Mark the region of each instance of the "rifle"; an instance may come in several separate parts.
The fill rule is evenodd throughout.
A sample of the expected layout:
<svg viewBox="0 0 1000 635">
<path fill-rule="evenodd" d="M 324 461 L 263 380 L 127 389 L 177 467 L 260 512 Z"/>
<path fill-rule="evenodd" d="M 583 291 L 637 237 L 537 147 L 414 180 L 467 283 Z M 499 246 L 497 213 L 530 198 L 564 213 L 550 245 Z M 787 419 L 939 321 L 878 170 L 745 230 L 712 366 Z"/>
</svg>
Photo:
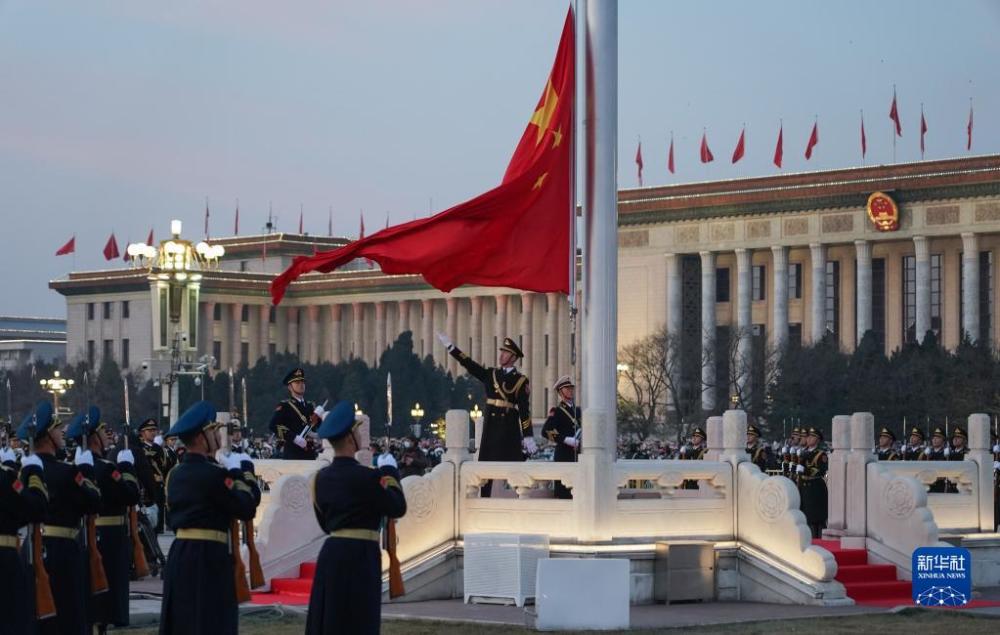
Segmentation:
<svg viewBox="0 0 1000 635">
<path fill-rule="evenodd" d="M 29 527 L 29 538 L 27 546 L 27 556 L 29 565 L 33 565 L 35 576 L 35 592 L 36 616 L 40 620 L 56 616 L 56 609 L 49 579 L 42 557 L 43 551 L 42 543 L 41 524 L 33 522 Z M 37 425 L 36 417 L 33 413 L 31 423 L 29 427 L 29 454 L 34 454 L 34 442 Z"/>
<path fill-rule="evenodd" d="M 233 571 L 237 602 L 242 603 L 251 600 L 250 588 L 247 579 L 247 572 L 240 551 L 240 519 L 233 518 L 230 525 L 230 549 L 233 559 Z M 232 451 L 231 440 L 233 425 L 231 416 L 226 425 L 226 434 L 222 449 L 224 455 L 229 456 Z M 232 368 L 229 368 L 229 389 L 230 413 L 232 413 L 235 401 L 235 389 Z"/>
<path fill-rule="evenodd" d="M 405 589 L 401 571 L 400 563 L 396 551 L 397 542 L 396 529 L 396 520 L 387 517 L 383 543 L 389 558 L 389 589 L 390 599 L 394 599 L 401 596 L 405 595 Z"/>
<path fill-rule="evenodd" d="M 138 519 L 136 505 L 128 506 L 128 531 L 131 539 L 133 564 L 135 571 L 136 579 L 141 579 L 149 575 L 149 568 L 138 529 Z M 130 425 L 130 403 L 127 379 L 123 378 L 125 417 L 123 440 L 125 449 L 129 449 Z"/>
<path fill-rule="evenodd" d="M 91 594 L 97 595 L 108 591 L 109 586 L 101 555 L 97 545 L 96 524 L 97 514 L 88 514 L 85 520 L 85 542 L 88 554 L 90 578 Z M 89 412 L 86 418 L 85 432 L 81 446 L 81 450 L 87 450 L 86 446 L 89 442 L 90 426 Z"/>
<path fill-rule="evenodd" d="M 258 551 L 255 542 L 253 520 L 243 521 L 244 537 L 245 543 L 248 549 L 250 584 L 250 588 L 253 589 L 264 586 L 266 582 L 263 572 Z M 243 425 L 248 428 L 248 414 L 246 380 L 244 376 L 241 380 Z"/>
</svg>

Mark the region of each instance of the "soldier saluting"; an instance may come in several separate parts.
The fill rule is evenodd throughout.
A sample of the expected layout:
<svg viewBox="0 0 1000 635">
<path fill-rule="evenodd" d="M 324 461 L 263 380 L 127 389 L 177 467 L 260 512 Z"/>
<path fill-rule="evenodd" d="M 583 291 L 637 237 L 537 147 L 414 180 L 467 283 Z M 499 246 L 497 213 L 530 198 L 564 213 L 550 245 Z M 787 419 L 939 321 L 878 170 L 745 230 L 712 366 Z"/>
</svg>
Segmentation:
<svg viewBox="0 0 1000 635">
<path fill-rule="evenodd" d="M 312 402 L 306 401 L 304 396 L 306 387 L 304 370 L 296 367 L 286 375 L 283 381 L 289 392 L 289 398 L 280 402 L 276 408 L 270 422 L 269 429 L 275 434 L 279 444 L 283 446 L 282 458 L 288 460 L 312 460 L 316 458 L 314 426 L 319 424 L 325 414 L 322 406 L 318 407 Z"/>
<path fill-rule="evenodd" d="M 530 393 L 528 377 L 519 372 L 515 365 L 524 355 L 512 338 L 505 338 L 499 350 L 498 367 L 484 367 L 456 347 L 446 335 L 438 333 L 437 337 L 452 356 L 474 377 L 484 384 L 487 400 L 482 435 L 478 457 L 478 461 L 525 461 L 525 453 L 532 455 L 537 449 L 533 436 L 530 412 Z M 481 497 L 489 497 L 492 482 L 488 481 L 481 489 Z"/>
<path fill-rule="evenodd" d="M 235 580 L 237 562 L 232 553 L 241 547 L 230 542 L 233 519 L 252 520 L 260 500 L 260 493 L 253 470 L 253 463 L 247 455 L 233 452 L 223 456 L 221 466 L 214 458 L 221 445 L 215 408 L 208 402 L 203 400 L 190 407 L 175 423 L 168 433 L 179 437 L 187 449 L 181 461 L 169 474 L 167 485 L 167 506 L 170 512 L 169 523 L 177 536 L 171 546 L 165 570 L 159 635 L 235 635 L 238 631 L 238 605 Z"/>
</svg>

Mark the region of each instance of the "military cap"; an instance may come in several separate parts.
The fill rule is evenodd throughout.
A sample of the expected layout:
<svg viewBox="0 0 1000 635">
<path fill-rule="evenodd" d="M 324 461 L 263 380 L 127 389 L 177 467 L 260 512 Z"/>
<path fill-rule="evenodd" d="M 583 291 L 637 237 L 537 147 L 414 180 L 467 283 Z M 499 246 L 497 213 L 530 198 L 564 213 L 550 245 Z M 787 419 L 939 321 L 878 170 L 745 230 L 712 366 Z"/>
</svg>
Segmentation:
<svg viewBox="0 0 1000 635">
<path fill-rule="evenodd" d="M 284 378 L 283 383 L 287 385 L 295 381 L 305 381 L 305 376 L 303 368 L 296 368 L 290 371 Z"/>
<path fill-rule="evenodd" d="M 557 379 L 554 385 L 553 390 L 558 393 L 561 388 L 569 386 L 570 387 L 575 387 L 575 384 L 571 376 L 567 375 L 563 375 Z"/>
<path fill-rule="evenodd" d="M 878 436 L 888 436 L 894 441 L 896 440 L 896 436 L 894 434 L 889 428 L 883 427 L 880 432 Z"/>
<path fill-rule="evenodd" d="M 524 357 L 523 353 L 517 344 L 510 337 L 505 337 L 501 346 L 500 347 L 500 351 L 506 351 L 514 355 L 518 358 L 522 358 Z"/>
<path fill-rule="evenodd" d="M 50 429 L 54 427 L 54 413 L 52 404 L 45 400 L 39 402 L 33 411 L 27 415 L 18 428 L 16 437 L 25 442 L 29 441 L 30 433 L 29 429 L 34 422 L 35 429 L 34 438 L 37 439 L 43 436 Z"/>
<path fill-rule="evenodd" d="M 910 436 L 915 435 L 919 437 L 922 442 L 926 438 L 922 430 L 918 427 L 913 427 L 910 431 Z"/>
<path fill-rule="evenodd" d="M 964 439 L 968 439 L 967 434 L 960 426 L 955 426 L 955 427 L 952 433 L 952 438 L 956 437 L 960 437 Z"/>
<path fill-rule="evenodd" d="M 807 432 L 807 436 L 816 436 L 819 440 L 823 440 L 824 436 L 820 430 L 814 427 L 810 427 Z"/>
<path fill-rule="evenodd" d="M 159 433 L 159 427 L 155 418 L 148 418 L 140 424 L 136 431 L 141 432 L 148 429 L 156 430 Z"/>
<path fill-rule="evenodd" d="M 747 425 L 747 435 L 754 435 L 760 438 L 761 434 L 759 428 L 752 424 Z"/>
<path fill-rule="evenodd" d="M 317 430 L 317 435 L 321 438 L 330 440 L 332 442 L 343 437 L 361 424 L 361 420 L 356 417 L 353 405 L 347 401 L 339 401 L 325 416 L 321 424 Z"/>
<path fill-rule="evenodd" d="M 690 437 L 699 436 L 703 439 L 707 439 L 707 436 L 702 428 L 696 426 L 691 433 Z"/>
<path fill-rule="evenodd" d="M 98 407 L 91 405 L 88 409 L 77 414 L 71 421 L 67 429 L 66 435 L 70 438 L 77 439 L 87 436 L 97 431 L 103 424 L 101 421 L 101 413 Z"/>
<path fill-rule="evenodd" d="M 801 432 L 799 428 L 797 427 L 793 427 L 792 431 L 790 436 L 800 436 Z"/>
<path fill-rule="evenodd" d="M 931 437 L 936 437 L 945 438 L 946 436 L 942 428 L 940 427 L 935 427 L 932 433 Z"/>
<path fill-rule="evenodd" d="M 181 436 L 202 430 L 215 422 L 216 415 L 216 411 L 213 405 L 207 401 L 198 401 L 190 407 L 180 416 L 169 430 L 165 436 Z"/>
</svg>

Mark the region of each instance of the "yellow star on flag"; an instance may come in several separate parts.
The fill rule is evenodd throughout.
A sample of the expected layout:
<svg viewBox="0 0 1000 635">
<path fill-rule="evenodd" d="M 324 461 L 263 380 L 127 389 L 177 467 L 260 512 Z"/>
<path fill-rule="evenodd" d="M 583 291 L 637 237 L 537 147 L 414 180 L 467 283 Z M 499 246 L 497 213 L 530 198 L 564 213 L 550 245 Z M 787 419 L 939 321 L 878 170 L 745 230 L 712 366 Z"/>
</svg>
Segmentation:
<svg viewBox="0 0 1000 635">
<path fill-rule="evenodd" d="M 536 190 L 541 188 L 549 173 L 545 172 L 537 179 L 532 189 Z"/>
<path fill-rule="evenodd" d="M 561 130 L 561 126 L 553 131 L 554 138 L 552 147 L 554 148 L 558 147 L 561 143 L 562 137 L 563 135 Z"/>
<path fill-rule="evenodd" d="M 543 103 L 533 114 L 529 123 L 537 126 L 536 145 L 540 143 L 545 133 L 549 129 L 549 125 L 553 117 L 558 101 L 558 96 L 554 89 L 550 78 L 547 84 Z"/>
</svg>

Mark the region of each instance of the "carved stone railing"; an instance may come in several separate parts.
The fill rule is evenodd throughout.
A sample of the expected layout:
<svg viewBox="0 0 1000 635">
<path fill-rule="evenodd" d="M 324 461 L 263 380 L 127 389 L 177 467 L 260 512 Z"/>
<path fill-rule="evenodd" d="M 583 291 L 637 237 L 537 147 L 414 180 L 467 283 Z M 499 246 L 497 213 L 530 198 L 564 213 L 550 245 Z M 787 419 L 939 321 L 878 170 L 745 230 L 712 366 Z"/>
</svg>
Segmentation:
<svg viewBox="0 0 1000 635">
<path fill-rule="evenodd" d="M 925 492 L 926 504 L 939 530 L 947 532 L 978 532 L 980 523 L 979 512 L 979 489 L 978 467 L 976 463 L 971 461 L 910 461 L 906 462 L 890 462 L 881 464 L 889 478 L 896 477 L 908 477 L 914 479 Z M 928 493 L 926 489 L 940 479 L 945 479 L 958 491 L 946 493 Z M 902 499 L 897 498 L 893 501 L 897 503 Z M 869 490 L 869 497 L 873 493 Z"/>
<path fill-rule="evenodd" d="M 418 556 L 455 538 L 455 467 L 452 463 L 445 461 L 436 466 L 431 472 L 423 476 L 411 476 L 403 479 L 402 484 L 407 503 L 407 514 L 397 521 L 397 556 L 404 562 L 409 559 Z M 383 555 L 387 566 L 387 556 Z"/>
</svg>

